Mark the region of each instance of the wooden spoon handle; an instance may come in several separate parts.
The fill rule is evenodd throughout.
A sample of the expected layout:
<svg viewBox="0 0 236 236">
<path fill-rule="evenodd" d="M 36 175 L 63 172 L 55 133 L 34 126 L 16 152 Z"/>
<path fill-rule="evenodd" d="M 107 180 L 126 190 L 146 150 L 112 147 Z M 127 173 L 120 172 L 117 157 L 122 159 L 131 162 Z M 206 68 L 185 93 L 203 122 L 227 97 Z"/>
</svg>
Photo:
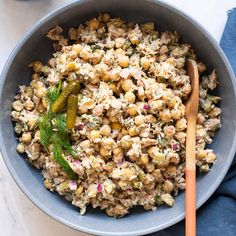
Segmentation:
<svg viewBox="0 0 236 236">
<path fill-rule="evenodd" d="M 186 147 L 186 199 L 186 220 L 185 231 L 186 229 L 185 235 L 188 236 L 196 236 L 196 175 L 195 158 L 196 136 L 195 138 L 196 124 L 196 116 L 191 116 L 191 114 L 188 118 L 187 122 L 187 126 Z"/>
</svg>

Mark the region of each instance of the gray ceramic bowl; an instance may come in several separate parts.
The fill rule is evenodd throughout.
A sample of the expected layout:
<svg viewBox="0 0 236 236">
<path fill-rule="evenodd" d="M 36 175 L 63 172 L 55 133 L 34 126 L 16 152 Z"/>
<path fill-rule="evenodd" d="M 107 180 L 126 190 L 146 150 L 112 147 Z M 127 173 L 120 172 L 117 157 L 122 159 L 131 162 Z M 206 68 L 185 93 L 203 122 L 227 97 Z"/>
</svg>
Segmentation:
<svg viewBox="0 0 236 236">
<path fill-rule="evenodd" d="M 18 85 L 28 83 L 30 79 L 30 72 L 26 65 L 33 60 L 40 59 L 46 62 L 52 52 L 51 42 L 45 38 L 47 30 L 58 24 L 66 28 L 83 22 L 91 17 L 96 16 L 102 12 L 109 12 L 114 16 L 138 22 L 152 21 L 156 22 L 158 30 L 176 30 L 182 35 L 182 39 L 191 44 L 199 56 L 207 65 L 210 70 L 216 67 L 219 78 L 219 87 L 217 92 L 222 98 L 221 106 L 222 110 L 222 127 L 216 136 L 211 146 L 217 152 L 218 160 L 210 173 L 197 177 L 197 206 L 199 207 L 210 197 L 222 180 L 229 167 L 235 152 L 236 132 L 235 120 L 236 116 L 236 104 L 234 75 L 226 58 L 216 42 L 199 24 L 181 12 L 161 2 L 150 0 L 131 0 L 127 1 L 115 0 L 81 0 L 62 7 L 40 21 L 22 40 L 14 50 L 7 62 L 1 77 L 0 92 L 0 141 L 2 153 L 6 164 L 15 181 L 26 195 L 41 209 L 50 216 L 66 225 L 79 230 L 98 235 L 142 235 L 163 229 L 176 223 L 185 217 L 184 192 L 176 198 L 176 205 L 172 208 L 163 207 L 154 212 L 147 212 L 140 209 L 133 209 L 130 215 L 121 219 L 116 219 L 108 217 L 100 210 L 89 209 L 85 216 L 80 216 L 79 211 L 56 194 L 51 193 L 44 188 L 40 173 L 29 165 L 24 159 L 17 154 L 16 149 L 17 143 L 10 118 L 11 106 Z"/>
</svg>

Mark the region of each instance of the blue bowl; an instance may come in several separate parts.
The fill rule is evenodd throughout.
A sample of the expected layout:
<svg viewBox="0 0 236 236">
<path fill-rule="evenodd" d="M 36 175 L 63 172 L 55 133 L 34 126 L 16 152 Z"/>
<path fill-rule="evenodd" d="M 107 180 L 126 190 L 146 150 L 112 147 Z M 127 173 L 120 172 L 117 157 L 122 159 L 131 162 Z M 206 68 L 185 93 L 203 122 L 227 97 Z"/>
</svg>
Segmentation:
<svg viewBox="0 0 236 236">
<path fill-rule="evenodd" d="M 140 1 L 136 0 L 123 1 L 117 0 L 79 0 L 64 6 L 45 17 L 21 40 L 10 56 L 1 75 L 0 90 L 0 145 L 4 160 L 12 176 L 21 189 L 32 202 L 50 216 L 64 224 L 78 230 L 98 235 L 140 235 L 154 232 L 170 226 L 183 219 L 185 215 L 185 193 L 180 193 L 176 199 L 176 203 L 173 208 L 161 207 L 155 212 L 142 210 L 138 208 L 132 210 L 130 215 L 120 219 L 109 218 L 101 210 L 89 209 L 84 216 L 80 215 L 78 209 L 74 207 L 56 194 L 51 193 L 44 188 L 41 174 L 27 163 L 16 151 L 17 142 L 10 117 L 11 105 L 19 85 L 30 83 L 30 72 L 27 67 L 28 63 L 36 59 L 46 62 L 51 56 L 51 42 L 45 38 L 46 31 L 59 23 L 64 28 L 75 26 L 102 12 L 108 12 L 115 17 L 119 17 L 137 22 L 144 22 L 151 21 L 156 22 L 157 30 L 176 30 L 181 34 L 183 41 L 191 44 L 199 57 L 207 66 L 210 70 L 216 68 L 219 79 L 218 95 L 222 97 L 221 107 L 222 111 L 222 127 L 217 134 L 211 146 L 215 151 L 218 158 L 216 163 L 208 174 L 197 176 L 197 207 L 201 206 L 214 192 L 226 174 L 235 153 L 236 144 L 236 111 L 235 82 L 232 70 L 223 52 L 213 38 L 195 21 L 180 11 L 162 2 L 151 0 Z"/>
</svg>

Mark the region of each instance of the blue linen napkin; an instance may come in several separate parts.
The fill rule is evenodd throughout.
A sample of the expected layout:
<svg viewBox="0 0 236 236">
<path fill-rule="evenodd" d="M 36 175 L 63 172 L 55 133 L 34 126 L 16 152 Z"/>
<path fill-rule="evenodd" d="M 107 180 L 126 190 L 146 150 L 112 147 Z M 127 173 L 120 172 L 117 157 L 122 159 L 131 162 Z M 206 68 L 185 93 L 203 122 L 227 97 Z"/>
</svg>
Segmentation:
<svg viewBox="0 0 236 236">
<path fill-rule="evenodd" d="M 236 236 L 236 155 L 229 171 L 223 181 L 219 187 L 213 195 L 197 212 L 197 236 Z M 235 74 L 236 76 L 236 7 L 228 12 L 228 18 L 220 44 L 233 68 Z M 185 233 L 185 228 L 184 221 L 183 221 L 165 230 L 164 230 L 151 235 L 155 236 L 183 236 Z"/>
</svg>

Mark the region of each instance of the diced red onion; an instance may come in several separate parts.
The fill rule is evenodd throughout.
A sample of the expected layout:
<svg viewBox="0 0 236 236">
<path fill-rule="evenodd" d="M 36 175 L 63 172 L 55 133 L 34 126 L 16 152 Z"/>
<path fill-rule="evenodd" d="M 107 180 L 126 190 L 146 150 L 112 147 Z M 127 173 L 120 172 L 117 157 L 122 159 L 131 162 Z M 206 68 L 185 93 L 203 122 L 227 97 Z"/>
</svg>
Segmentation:
<svg viewBox="0 0 236 236">
<path fill-rule="evenodd" d="M 101 183 L 98 183 L 97 187 L 97 191 L 100 192 L 104 191 L 103 190 L 103 187 Z"/>
<path fill-rule="evenodd" d="M 173 143 L 175 144 L 172 144 L 172 149 L 173 151 L 177 151 L 179 148 L 178 144 L 177 143 Z"/>
<path fill-rule="evenodd" d="M 150 108 L 148 104 L 144 104 L 143 107 L 144 110 L 149 110 Z"/>
<path fill-rule="evenodd" d="M 72 163 L 77 167 L 81 165 L 81 161 L 80 160 L 76 160 Z"/>
<path fill-rule="evenodd" d="M 75 190 L 77 189 L 77 182 L 73 180 L 70 180 L 69 182 L 69 186 L 70 190 L 74 191 Z"/>
<path fill-rule="evenodd" d="M 85 125 L 83 124 L 85 123 L 82 123 L 78 124 L 77 128 L 78 126 L 78 129 L 83 129 Z"/>
</svg>

